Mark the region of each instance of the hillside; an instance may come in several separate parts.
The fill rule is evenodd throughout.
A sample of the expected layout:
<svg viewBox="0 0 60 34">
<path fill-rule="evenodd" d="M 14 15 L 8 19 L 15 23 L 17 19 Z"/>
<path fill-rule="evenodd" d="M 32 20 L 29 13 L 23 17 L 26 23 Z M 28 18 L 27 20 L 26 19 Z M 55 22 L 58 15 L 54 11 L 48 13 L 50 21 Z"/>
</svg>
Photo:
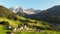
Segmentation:
<svg viewBox="0 0 60 34">
<path fill-rule="evenodd" d="M 58 6 L 55 6 L 46 10 L 45 10 L 41 12 L 39 17 L 42 18 L 39 20 L 42 20 L 52 24 L 53 28 L 58 29 L 56 30 L 60 30 L 60 5 L 56 5 Z"/>
<path fill-rule="evenodd" d="M 59 32 L 60 30 L 56 30 L 53 28 L 54 26 L 52 27 L 51 23 L 48 22 L 48 21 L 43 20 L 44 18 L 43 18 L 42 14 L 40 14 L 40 15 L 38 14 L 38 15 L 35 14 L 34 16 L 36 16 L 37 17 L 39 15 L 39 18 L 41 18 L 42 17 L 43 19 L 40 20 L 34 20 L 35 18 L 34 19 L 30 19 L 30 18 L 25 18 L 17 14 L 16 14 L 6 8 L 6 7 L 3 6 L 0 6 L 0 29 L 1 31 L 0 31 L 0 34 L 11 34 L 11 33 L 17 34 L 17 33 L 20 34 L 21 33 L 21 34 L 25 34 L 25 33 L 28 34 L 30 32 L 33 32 L 29 34 L 40 34 L 40 33 L 43 33 L 43 34 L 46 33 L 49 34 L 53 32 L 53 34 L 55 33 L 56 34 L 58 33 L 59 34 Z M 32 17 L 31 15 L 30 17 Z M 42 12 L 43 13 L 43 12 Z M 46 12 L 45 12 L 46 13 Z M 36 18 L 37 19 L 37 18 Z M 36 33 L 35 33 L 36 32 Z"/>
<path fill-rule="evenodd" d="M 19 27 L 20 28 L 23 27 L 23 29 L 21 30 L 16 29 L 18 31 L 24 32 L 25 31 L 25 32 L 28 32 L 31 31 L 31 32 L 36 31 L 36 28 L 33 27 L 34 26 L 34 22 L 36 22 L 35 20 L 32 20 L 32 19 L 27 19 L 27 18 L 22 17 L 12 12 L 13 12 L 7 9 L 6 7 L 3 6 L 0 6 L 0 29 L 1 31 L 0 31 L 0 34 L 6 34 L 6 33 L 10 33 L 13 32 L 15 28 Z M 39 23 L 38 23 L 39 21 L 37 21 L 37 23 L 36 23 L 36 27 L 38 26 L 40 26 L 40 25 L 38 25 Z M 25 25 L 27 25 L 25 26 Z M 23 24 L 24 24 L 24 25 Z M 42 24 L 41 25 L 42 25 Z M 2 33 L 3 32 L 3 33 Z"/>
<path fill-rule="evenodd" d="M 23 23 L 19 21 L 19 19 L 23 20 L 26 19 L 16 14 L 9 10 L 5 7 L 0 5 L 0 31 L 1 29 L 0 34 L 7 34 L 5 33 L 10 31 L 12 30 L 8 29 L 10 25 L 12 28 L 14 28 L 20 24 Z"/>
<path fill-rule="evenodd" d="M 44 11 L 40 13 L 43 18 L 45 18 L 45 20 L 49 20 L 47 19 L 52 20 L 59 23 L 60 21 L 59 22 L 60 16 L 59 18 L 60 14 L 60 5 L 56 5 L 58 6 L 55 6 Z"/>
<path fill-rule="evenodd" d="M 0 6 L 0 17 L 6 17 L 7 18 L 12 17 L 16 17 L 16 14 L 15 14 L 6 8 L 2 6 Z"/>
<path fill-rule="evenodd" d="M 24 16 L 25 18 L 35 19 L 35 20 L 42 21 L 42 23 L 46 24 L 46 21 L 50 26 L 49 28 L 51 28 L 52 30 L 57 30 L 58 31 L 59 30 L 60 31 L 60 5 L 57 5 L 50 8 L 49 8 L 50 9 L 44 10 L 42 12 L 38 14 L 27 15 L 26 13 L 25 16 Z M 40 23 L 41 23 L 41 22 Z"/>
</svg>

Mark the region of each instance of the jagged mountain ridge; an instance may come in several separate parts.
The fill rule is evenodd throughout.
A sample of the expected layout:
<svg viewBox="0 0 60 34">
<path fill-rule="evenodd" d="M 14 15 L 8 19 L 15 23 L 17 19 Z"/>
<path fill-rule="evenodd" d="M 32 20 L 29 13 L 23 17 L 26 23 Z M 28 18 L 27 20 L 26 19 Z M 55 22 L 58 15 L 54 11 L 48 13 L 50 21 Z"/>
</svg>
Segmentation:
<svg viewBox="0 0 60 34">
<path fill-rule="evenodd" d="M 30 14 L 37 14 L 41 12 L 41 10 L 34 10 L 33 8 L 25 9 L 22 8 L 18 6 L 16 6 L 12 8 L 8 8 L 15 13 L 19 13 L 17 14 L 21 13 Z"/>
</svg>

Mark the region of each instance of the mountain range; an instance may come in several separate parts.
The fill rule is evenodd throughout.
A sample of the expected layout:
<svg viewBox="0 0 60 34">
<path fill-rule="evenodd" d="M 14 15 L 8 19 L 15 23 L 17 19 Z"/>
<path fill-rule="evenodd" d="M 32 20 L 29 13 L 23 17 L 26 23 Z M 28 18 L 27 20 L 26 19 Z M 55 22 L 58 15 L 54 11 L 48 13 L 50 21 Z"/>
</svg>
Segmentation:
<svg viewBox="0 0 60 34">
<path fill-rule="evenodd" d="M 60 25 L 59 27 L 60 23 L 60 5 L 55 5 L 57 6 L 54 6 L 46 10 L 41 10 L 43 11 L 39 10 L 34 10 L 33 8 L 27 9 L 26 8 L 26 12 L 25 10 L 23 16 L 22 14 L 23 17 L 32 19 L 37 20 L 41 20 L 46 22 L 50 22 L 48 23 L 52 24 L 52 27 L 54 24 L 54 28 L 60 29 Z"/>
<path fill-rule="evenodd" d="M 39 32 L 39 34 L 41 33 L 48 33 L 49 34 L 53 32 L 53 33 L 59 33 L 60 34 L 60 5 L 57 5 L 45 10 L 35 10 L 33 8 L 30 8 L 30 9 L 24 9 L 18 6 L 17 6 L 13 8 L 10 8 L 9 9 L 3 6 L 0 6 L 0 29 L 1 31 L 0 31 L 0 34 L 1 34 L 1 32 L 3 32 L 2 34 L 6 34 L 6 33 L 9 33 L 10 34 L 10 33 L 14 33 L 15 34 L 19 32 L 19 34 L 20 34 L 20 32 Z M 47 31 L 49 31 L 47 32 Z M 38 33 L 37 34 L 38 34 Z"/>
<path fill-rule="evenodd" d="M 33 8 L 25 9 L 24 9 L 19 6 L 14 6 L 16 7 L 8 8 L 15 13 L 21 14 L 19 13 L 31 14 L 37 14 L 41 12 L 41 10 L 34 10 Z"/>
<path fill-rule="evenodd" d="M 60 16 L 60 5 L 57 5 L 50 8 L 46 10 L 43 10 L 41 11 L 41 10 L 34 10 L 33 8 L 28 9 L 21 11 L 21 13 L 25 13 L 22 15 L 21 16 L 25 17 L 25 18 L 35 19 L 35 20 L 42 20 L 53 23 L 53 24 L 58 24 L 59 23 L 60 24 L 60 21 L 59 21 L 60 20 L 60 17 L 59 16 Z M 57 23 L 58 22 L 58 23 Z"/>
</svg>

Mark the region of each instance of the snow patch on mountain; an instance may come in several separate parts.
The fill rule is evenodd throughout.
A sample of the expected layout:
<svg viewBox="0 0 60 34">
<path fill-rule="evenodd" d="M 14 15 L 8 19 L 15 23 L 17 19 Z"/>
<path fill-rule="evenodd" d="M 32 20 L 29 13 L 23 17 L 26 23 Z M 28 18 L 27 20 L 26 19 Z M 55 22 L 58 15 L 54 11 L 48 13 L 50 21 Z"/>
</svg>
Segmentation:
<svg viewBox="0 0 60 34">
<path fill-rule="evenodd" d="M 23 8 L 19 6 L 14 6 L 16 7 L 10 8 L 14 13 L 20 13 L 31 14 L 37 14 L 41 12 L 41 10 L 35 10 L 32 8 L 27 9 L 23 9 Z"/>
</svg>

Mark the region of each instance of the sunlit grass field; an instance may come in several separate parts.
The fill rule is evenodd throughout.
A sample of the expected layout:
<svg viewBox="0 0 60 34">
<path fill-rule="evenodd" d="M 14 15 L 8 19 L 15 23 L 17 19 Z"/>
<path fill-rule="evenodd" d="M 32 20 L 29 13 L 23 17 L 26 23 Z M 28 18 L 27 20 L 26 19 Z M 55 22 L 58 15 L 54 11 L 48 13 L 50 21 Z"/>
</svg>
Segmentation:
<svg viewBox="0 0 60 34">
<path fill-rule="evenodd" d="M 60 32 L 52 31 L 43 31 L 41 32 L 18 32 L 14 34 L 60 34 Z"/>
<path fill-rule="evenodd" d="M 60 34 L 60 32 L 55 31 L 51 30 L 42 30 L 39 32 L 27 32 L 29 31 L 25 32 L 17 32 L 14 34 Z M 9 22 L 10 25 L 15 26 L 16 26 L 22 23 L 23 22 L 15 21 L 13 19 L 1 18 L 0 17 L 0 21 L 5 21 Z M 5 29 L 3 28 L 7 28 L 3 26 L 5 25 L 0 25 L 0 34 L 6 34 L 6 32 L 10 31 Z M 18 19 L 26 20 L 26 19 L 21 17 Z M 42 26 L 42 24 L 38 23 L 37 22 L 38 25 L 36 26 Z M 33 26 L 34 23 L 28 23 Z M 35 21 L 33 20 L 32 20 L 33 22 Z"/>
<path fill-rule="evenodd" d="M 0 34 L 7 34 L 5 33 L 9 31 L 10 30 L 6 30 L 4 26 L 2 25 L 0 25 Z"/>
</svg>

